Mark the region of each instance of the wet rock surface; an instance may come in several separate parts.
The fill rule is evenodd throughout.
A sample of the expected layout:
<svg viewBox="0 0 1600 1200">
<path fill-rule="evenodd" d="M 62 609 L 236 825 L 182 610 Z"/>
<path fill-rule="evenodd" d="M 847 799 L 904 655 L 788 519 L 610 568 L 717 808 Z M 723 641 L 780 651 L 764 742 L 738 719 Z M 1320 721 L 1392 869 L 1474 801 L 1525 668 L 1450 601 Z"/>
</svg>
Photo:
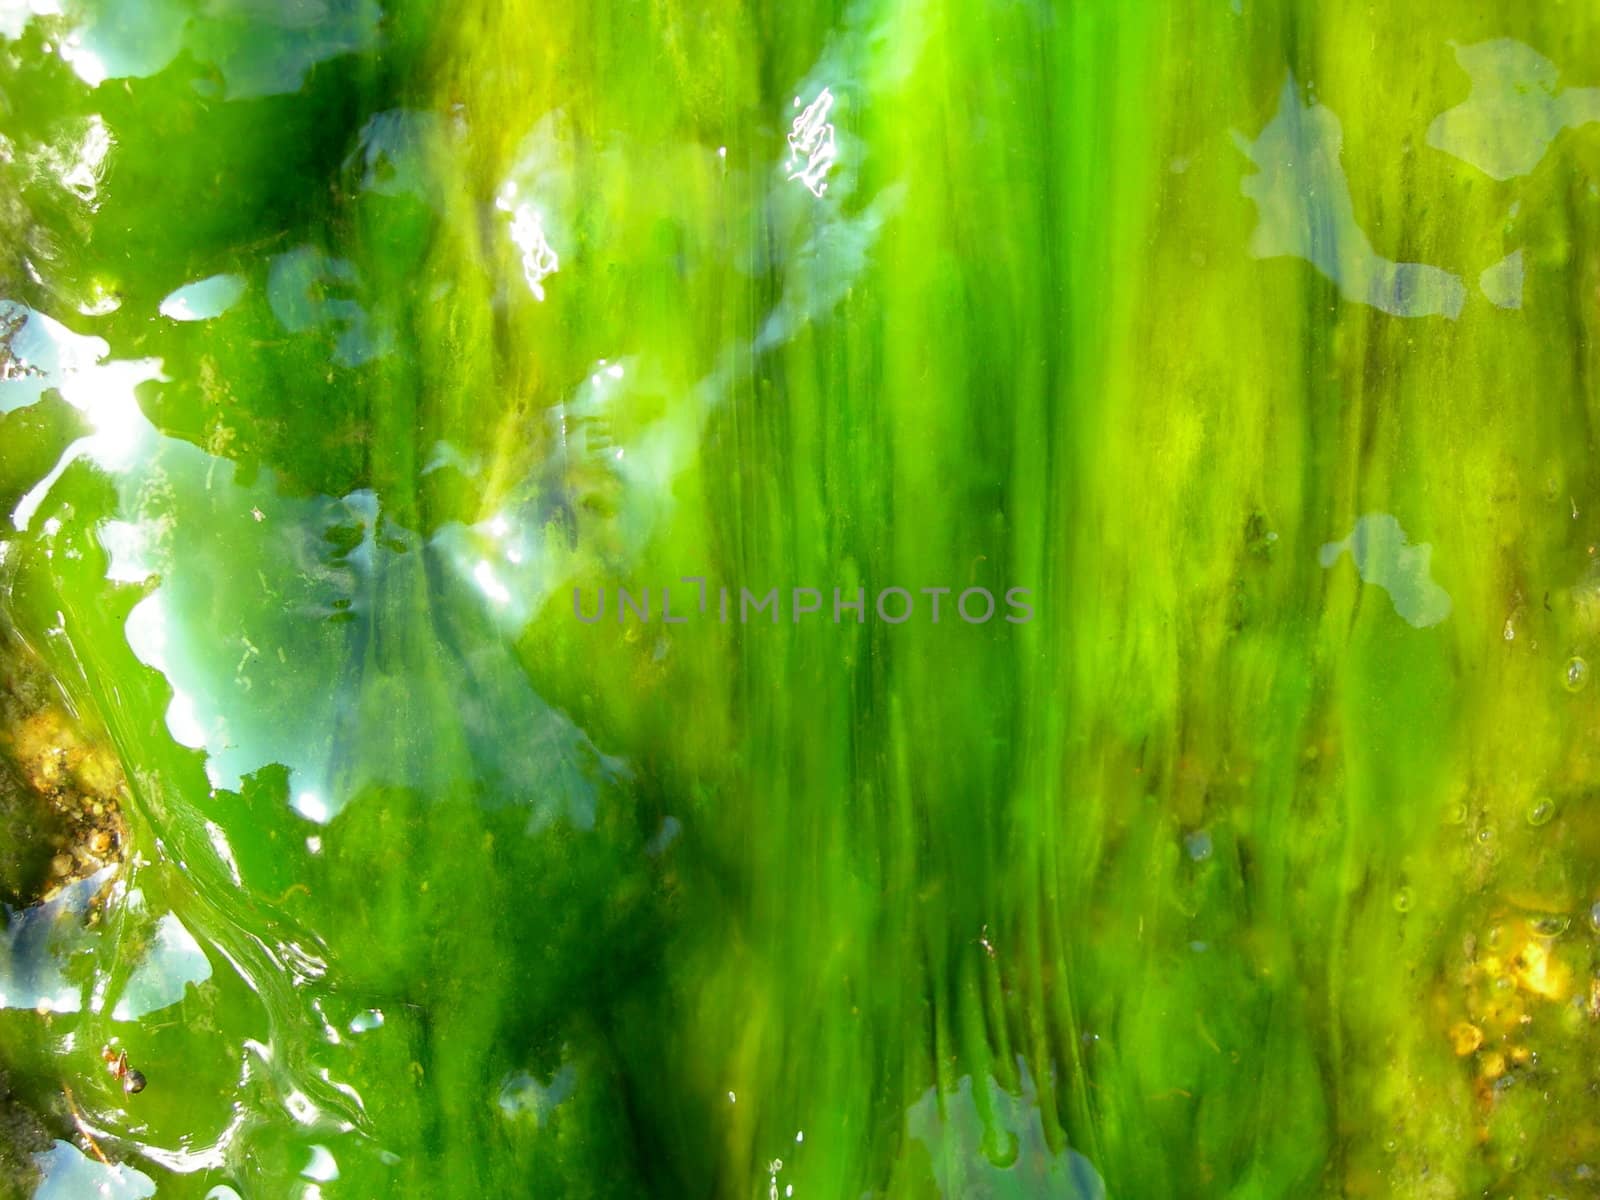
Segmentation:
<svg viewBox="0 0 1600 1200">
<path fill-rule="evenodd" d="M 121 810 L 125 787 L 118 758 L 95 730 L 69 712 L 32 652 L 0 628 L 0 899 L 15 909 L 49 897 L 62 887 L 121 861 L 127 838 Z"/>
<path fill-rule="evenodd" d="M 0 627 L 0 898 L 8 925 L 18 911 L 55 896 L 61 888 L 122 861 L 127 840 L 121 808 L 125 787 L 118 759 L 96 732 L 71 715 L 34 654 L 7 631 Z M 51 1121 L 12 1091 L 4 1063 L 0 1063 L 0 1200 L 32 1196 L 40 1175 L 35 1156 L 50 1149 L 55 1136 L 69 1129 L 64 1119 Z"/>
</svg>

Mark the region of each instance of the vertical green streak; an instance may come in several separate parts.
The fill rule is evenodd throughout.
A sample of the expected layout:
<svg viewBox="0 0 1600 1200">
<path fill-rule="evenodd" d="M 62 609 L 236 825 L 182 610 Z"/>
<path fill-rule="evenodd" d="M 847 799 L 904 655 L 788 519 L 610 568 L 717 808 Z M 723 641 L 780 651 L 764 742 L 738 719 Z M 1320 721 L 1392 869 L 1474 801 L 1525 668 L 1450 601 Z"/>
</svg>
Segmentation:
<svg viewBox="0 0 1600 1200">
<path fill-rule="evenodd" d="M 213 949 L 219 983 L 127 1037 L 250 1116 L 220 1170 L 161 1176 L 162 1195 L 283 1194 L 318 1138 L 338 1141 L 341 1195 L 802 1196 L 1078 1196 L 1090 1165 L 1113 1197 L 1565 1194 L 1593 1154 L 1593 690 L 1562 686 L 1574 654 L 1600 664 L 1594 390 L 1600 143 L 1577 119 L 1600 78 L 1596 16 L 1564 4 L 1496 14 L 1463 5 L 881 2 L 811 6 L 394 4 L 378 51 L 318 61 L 301 91 L 243 108 L 191 86 L 204 45 L 168 73 L 86 89 L 32 41 L 0 67 L 12 165 L 45 162 L 54 120 L 101 114 L 120 140 L 96 211 L 10 170 L 3 293 L 108 341 L 113 359 L 162 358 L 138 399 L 160 448 L 118 477 L 73 465 L 0 558 L 4 616 L 49 659 L 73 701 L 102 715 L 129 769 L 140 885 Z M 133 655 L 123 623 L 140 594 L 105 581 L 110 517 L 156 530 L 173 640 L 196 646 L 241 738 L 257 735 L 273 682 L 340 706 L 293 756 L 332 746 L 326 826 L 293 814 L 299 758 L 215 787 L 165 722 L 179 685 Z M 216 1114 L 156 1088 L 136 1121 L 94 1057 L 112 1022 L 90 1013 L 30 1085 L 43 1098 L 68 1081 L 107 1130 L 169 1147 Z M 268 297 L 275 263 L 306 248 L 347 265 L 318 282 L 393 340 L 369 362 L 338 362 L 337 330 L 292 330 Z M 44 402 L 0 417 L 0 496 L 21 498 L 72 434 Z M 826 87 L 840 156 L 820 197 L 788 177 L 786 134 Z M 226 268 L 249 280 L 237 313 L 183 329 L 150 315 L 177 283 Z M 360 132 L 395 112 L 413 119 L 412 188 L 368 186 Z M 709 611 L 685 626 L 617 620 L 619 586 L 690 612 L 704 578 Z M 353 610 L 304 616 L 297 587 L 366 569 Z M 528 275 L 518 205 L 535 206 L 560 268 Z M 1496 307 L 1482 273 L 1521 252 L 1521 307 Z M 356 1131 L 298 1125 L 285 1102 L 303 1086 Z M 494 521 L 517 525 L 537 571 L 491 559 Z M 35 1012 L 2 1012 L 7 1061 L 44 1037 Z M 329 1040 L 324 1013 L 385 1012 L 383 1028 Z M 983 586 L 1000 605 L 987 625 L 961 620 L 957 596 Z M 907 588 L 918 615 L 899 625 L 873 611 L 883 589 Z M 1523 71 L 1535 53 L 1557 74 L 1495 86 L 1480 63 Z M 93 969 L 124 979 L 139 947 L 108 941 Z M 598 625 L 573 619 L 572 591 L 612 602 Z M 91 282 L 124 297 L 115 314 L 83 315 Z M 1028 588 L 1035 620 L 1006 622 L 1008 588 Z M 505 568 L 522 616 L 473 572 Z M 327 496 L 346 502 L 343 526 L 307 516 Z M 821 612 L 793 619 L 797 588 L 817 589 Z M 778 607 L 739 621 L 743 588 Z"/>
</svg>

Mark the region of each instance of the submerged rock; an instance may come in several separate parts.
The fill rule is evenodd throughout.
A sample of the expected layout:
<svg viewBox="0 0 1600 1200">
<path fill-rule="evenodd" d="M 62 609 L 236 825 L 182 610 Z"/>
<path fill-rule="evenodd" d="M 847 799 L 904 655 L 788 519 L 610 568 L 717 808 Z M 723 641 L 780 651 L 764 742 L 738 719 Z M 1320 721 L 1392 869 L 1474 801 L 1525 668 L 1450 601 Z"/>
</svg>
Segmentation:
<svg viewBox="0 0 1600 1200">
<path fill-rule="evenodd" d="M 120 762 L 99 731 L 71 716 L 33 653 L 0 628 L 0 900 L 20 908 L 56 894 L 61 888 L 121 862 L 128 842 L 121 805 L 125 789 Z"/>
</svg>

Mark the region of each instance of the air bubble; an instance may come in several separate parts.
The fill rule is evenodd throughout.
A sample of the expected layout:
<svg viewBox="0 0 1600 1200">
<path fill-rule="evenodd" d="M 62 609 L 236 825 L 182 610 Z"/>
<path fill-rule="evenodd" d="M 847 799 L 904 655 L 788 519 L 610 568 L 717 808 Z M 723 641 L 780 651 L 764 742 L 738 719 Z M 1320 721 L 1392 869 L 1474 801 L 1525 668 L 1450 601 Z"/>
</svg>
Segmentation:
<svg viewBox="0 0 1600 1200">
<path fill-rule="evenodd" d="M 1538 917 L 1530 922 L 1530 927 L 1537 936 L 1552 938 L 1558 937 L 1566 932 L 1570 925 L 1570 917 L 1565 914 L 1551 914 Z"/>
<path fill-rule="evenodd" d="M 1403 913 L 1410 910 L 1412 902 L 1411 891 L 1410 887 L 1402 887 L 1396 893 L 1393 899 L 1393 906 L 1396 912 Z"/>
<path fill-rule="evenodd" d="M 1555 807 L 1553 801 L 1546 797 L 1541 797 L 1528 809 L 1527 820 L 1530 826 L 1539 827 L 1548 823 L 1554 815 Z"/>
<path fill-rule="evenodd" d="M 1579 656 L 1573 656 L 1567 663 L 1563 671 L 1563 683 L 1567 690 L 1575 693 L 1581 690 L 1586 684 L 1589 673 L 1589 668 L 1585 659 Z"/>
</svg>

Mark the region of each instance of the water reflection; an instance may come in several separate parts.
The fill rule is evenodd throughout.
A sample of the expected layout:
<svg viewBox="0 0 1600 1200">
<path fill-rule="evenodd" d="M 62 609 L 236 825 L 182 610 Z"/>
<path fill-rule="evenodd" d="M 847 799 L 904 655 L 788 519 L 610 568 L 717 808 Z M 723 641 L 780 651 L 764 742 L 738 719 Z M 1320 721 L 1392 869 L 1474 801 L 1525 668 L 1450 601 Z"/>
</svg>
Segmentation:
<svg viewBox="0 0 1600 1200">
<path fill-rule="evenodd" d="M 270 308 L 286 331 L 294 334 L 323 329 L 333 336 L 332 360 L 341 367 L 358 367 L 393 351 L 395 339 L 392 329 L 376 323 L 354 296 L 360 293 L 361 281 L 358 269 L 348 260 L 332 256 L 316 246 L 304 245 L 271 259 L 267 291 Z"/>
<path fill-rule="evenodd" d="M 798 180 L 820 199 L 827 189 L 826 176 L 836 163 L 838 157 L 834 126 L 826 119 L 835 101 L 832 92 L 825 86 L 818 96 L 795 119 L 788 138 L 791 154 L 785 165 L 790 180 Z M 798 108 L 802 102 L 797 96 L 793 104 Z"/>
<path fill-rule="evenodd" d="M 301 1171 L 302 1177 L 317 1182 L 331 1182 L 338 1179 L 340 1174 L 337 1160 L 328 1148 L 319 1144 L 315 1144 L 310 1147 L 310 1159 Z"/>
<path fill-rule="evenodd" d="M 353 175 L 359 188 L 365 192 L 388 197 L 412 196 L 437 205 L 441 203 L 437 181 L 428 173 L 428 155 L 444 141 L 443 122 L 436 114 L 405 109 L 393 109 L 374 114 L 358 132 L 355 147 L 345 162 L 345 169 Z"/>
<path fill-rule="evenodd" d="M 1278 112 L 1253 142 L 1235 135 L 1237 146 L 1259 170 L 1243 180 L 1240 190 L 1256 204 L 1259 220 L 1250 240 L 1250 252 L 1256 259 L 1289 256 L 1305 259 L 1338 286 L 1344 298 L 1402 317 L 1459 316 L 1467 293 L 1459 276 L 1428 264 L 1395 262 L 1378 255 L 1357 219 L 1342 161 L 1342 130 L 1336 114 L 1321 104 L 1302 102 L 1292 74 L 1281 91 Z"/>
<path fill-rule="evenodd" d="M 84 408 L 90 399 L 86 394 L 91 375 L 110 352 L 109 344 L 102 338 L 74 333 L 60 322 L 19 302 L 0 298 L 0 333 L 5 351 L 0 379 L 0 415 L 36 403 L 48 389 L 59 389 L 70 401 L 73 395 L 81 398 L 76 407 Z"/>
<path fill-rule="evenodd" d="M 571 229 L 577 216 L 576 181 L 569 162 L 573 137 L 566 115 L 558 111 L 546 114 L 523 139 L 513 157 L 512 165 L 496 192 L 493 203 L 505 224 L 507 239 L 519 257 L 523 280 L 535 300 L 545 300 L 544 281 L 561 268 L 558 247 L 571 241 Z"/>
<path fill-rule="evenodd" d="M 44 1177 L 33 1196 L 33 1200 L 139 1200 L 156 1195 L 156 1183 L 147 1175 L 125 1164 L 108 1165 L 86 1155 L 66 1141 L 57 1140 L 52 1148 L 34 1158 Z"/>
<path fill-rule="evenodd" d="M 80 1012 L 87 991 L 91 1011 L 101 1011 L 118 984 L 115 970 L 94 971 L 107 937 L 103 924 L 92 919 L 100 905 L 117 908 L 119 926 L 114 939 L 119 946 L 136 948 L 133 970 L 121 985 L 111 1018 L 129 1023 L 182 1002 L 190 986 L 210 979 L 212 965 L 197 941 L 171 911 L 152 918 L 138 890 L 120 896 L 110 888 L 117 868 L 107 867 L 94 875 L 72 883 L 40 903 L 18 910 L 6 909 L 7 923 L 0 937 L 0 1008 L 33 1009 L 62 1015 Z"/>
<path fill-rule="evenodd" d="M 108 361 L 109 346 L 14 302 L 0 302 L 0 316 L 11 328 L 9 377 L 0 382 L 0 412 L 34 403 L 52 386 L 88 418 L 94 433 L 73 443 L 12 514 L 21 529 L 70 464 L 85 456 L 114 475 L 121 514 L 102 528 L 110 579 L 135 582 L 158 576 L 161 582 L 129 615 L 126 634 L 136 655 L 165 675 L 173 692 L 166 719 L 175 741 L 205 751 L 213 785 L 237 790 L 245 777 L 270 764 L 288 765 L 297 809 L 311 820 L 328 821 L 365 785 L 394 784 L 440 794 L 465 783 L 504 803 L 527 804 L 533 829 L 564 816 L 584 828 L 592 826 L 597 786 L 622 772 L 571 721 L 537 696 L 502 633 L 520 628 L 553 579 L 532 530 L 542 527 L 539 490 L 526 491 L 523 509 L 473 529 L 449 525 L 428 540 L 387 520 L 370 490 L 338 496 L 285 496 L 271 471 L 244 481 L 234 463 L 158 432 L 140 410 L 133 388 L 162 374 L 157 361 Z M 285 328 L 300 332 L 329 322 L 341 328 L 336 356 L 353 363 L 374 352 L 359 305 L 326 295 L 327 284 L 354 280 L 350 266 L 309 246 L 276 257 L 268 296 Z M 417 597 L 440 590 L 431 621 L 369 660 L 371 622 L 411 626 Z M 457 711 L 455 732 L 432 742 L 419 742 L 410 731 L 438 725 L 435 698 Z M 498 549 L 493 563 L 473 544 L 487 540 Z M 181 527 L 225 536 L 176 536 Z M 376 726 L 369 718 L 375 703 L 387 716 Z M 601 384 L 616 385 L 618 375 L 603 368 Z"/>
<path fill-rule="evenodd" d="M 211 977 L 212 967 L 199 944 L 173 913 L 167 913 L 157 922 L 148 949 L 124 987 L 112 1013 L 113 1020 L 134 1021 L 180 1002 L 191 984 L 203 983 Z M 130 895 L 127 908 L 137 912 L 139 906 Z"/>
<path fill-rule="evenodd" d="M 1524 271 L 1524 258 L 1522 249 L 1518 249 L 1482 271 L 1479 277 L 1479 286 L 1485 297 L 1498 308 L 1511 310 L 1520 309 L 1523 303 Z"/>
<path fill-rule="evenodd" d="M 1438 624 L 1447 618 L 1451 611 L 1451 598 L 1431 577 L 1431 544 L 1411 545 L 1397 518 L 1389 514 L 1373 513 L 1359 518 L 1350 534 L 1341 541 L 1324 544 L 1319 552 L 1319 560 L 1324 567 L 1332 567 L 1346 552 L 1350 554 L 1364 582 L 1378 586 L 1388 593 L 1397 613 L 1412 626 L 1423 628 Z"/>
<path fill-rule="evenodd" d="M 107 160 L 114 143 L 111 132 L 99 114 L 92 114 L 58 127 L 56 139 L 34 147 L 26 156 L 31 175 L 47 177 L 72 194 L 92 211 L 97 204 L 99 189 L 107 169 Z"/>
<path fill-rule="evenodd" d="M 574 1094 L 578 1085 L 578 1073 L 575 1064 L 565 1063 L 546 1084 L 527 1072 L 517 1072 L 507 1076 L 500 1086 L 497 1103 L 502 1113 L 511 1118 L 527 1118 L 537 1125 L 549 1119 L 551 1112 Z"/>
<path fill-rule="evenodd" d="M 247 99 L 298 92 L 312 66 L 339 56 L 371 50 L 378 45 L 382 10 L 376 0 L 218 0 L 198 8 L 171 0 L 90 0 L 79 8 L 81 22 L 65 40 L 61 52 L 81 80 L 94 87 L 108 80 L 149 77 L 168 67 L 183 50 L 199 62 L 213 66 L 222 78 L 221 100 Z M 50 0 L 30 0 L 31 12 L 59 11 Z M 12 17 L 19 34 L 27 17 Z"/>
<path fill-rule="evenodd" d="M 119 470 L 136 459 L 145 446 L 148 424 L 138 410 L 134 389 L 142 381 L 161 378 L 159 360 L 106 361 L 110 345 L 102 338 L 76 334 L 53 319 L 14 301 L 0 299 L 0 333 L 4 338 L 6 368 L 0 380 L 0 415 L 36 403 L 52 388 L 85 417 L 92 432 L 69 445 L 52 470 L 23 496 L 12 514 L 13 527 L 24 531 L 45 495 L 72 463 L 85 458 L 111 471 Z"/>
<path fill-rule="evenodd" d="M 787 137 L 788 153 L 780 164 L 781 177 L 772 197 L 774 232 L 771 266 L 783 284 L 779 300 L 761 324 L 753 346 L 759 352 L 771 351 L 831 313 L 866 271 L 883 228 L 904 203 L 907 187 L 903 181 L 885 183 L 863 206 L 848 207 L 860 173 L 860 152 L 830 118 L 837 102 L 835 89 L 866 92 L 869 86 L 890 90 L 908 75 L 920 54 L 922 32 L 917 24 L 893 21 L 860 0 L 849 9 L 842 27 L 829 37 L 817 60 L 800 85 L 792 103 L 797 112 Z M 871 49 L 892 30 L 899 47 L 894 70 L 870 77 L 864 65 Z M 790 196 L 790 183 L 799 183 L 823 203 L 796 206 Z"/>
<path fill-rule="evenodd" d="M 1088 1159 L 1070 1148 L 1054 1151 L 1045 1137 L 1035 1084 L 1024 1061 L 1019 1058 L 1020 1084 L 1017 1095 L 964 1075 L 953 1092 L 941 1096 L 936 1087 L 929 1089 L 907 1112 L 907 1132 L 925 1148 L 939 1194 L 949 1200 L 970 1196 L 1033 1198 L 1056 1200 L 1106 1200 L 1106 1187 Z M 974 1092 L 975 1086 L 989 1087 L 992 1123 L 985 1125 Z"/>
<path fill-rule="evenodd" d="M 5 0 L 0 6 L 0 36 L 13 41 L 21 37 L 29 22 L 35 17 L 59 16 L 62 12 L 61 0 Z"/>
<path fill-rule="evenodd" d="M 83 982 L 78 972 L 68 970 L 75 956 L 93 950 L 98 936 L 85 927 L 93 896 L 109 883 L 115 869 L 109 866 L 96 874 L 68 885 L 47 901 L 16 911 L 5 905 L 7 919 L 0 940 L 0 1008 L 34 1009 L 62 1014 L 79 1012 L 82 1002 Z"/>
<path fill-rule="evenodd" d="M 245 292 L 246 284 L 242 277 L 234 274 L 219 274 L 182 286 L 171 293 L 160 303 L 159 310 L 162 315 L 176 321 L 187 322 L 207 320 L 221 315 L 237 304 Z"/>
<path fill-rule="evenodd" d="M 1600 119 L 1600 87 L 1557 89 L 1558 70 L 1552 62 L 1522 42 L 1501 38 L 1456 48 L 1454 57 L 1473 82 L 1467 100 L 1439 115 L 1428 128 L 1427 143 L 1470 164 L 1496 180 L 1506 180 L 1532 172 L 1560 132 Z"/>
</svg>

